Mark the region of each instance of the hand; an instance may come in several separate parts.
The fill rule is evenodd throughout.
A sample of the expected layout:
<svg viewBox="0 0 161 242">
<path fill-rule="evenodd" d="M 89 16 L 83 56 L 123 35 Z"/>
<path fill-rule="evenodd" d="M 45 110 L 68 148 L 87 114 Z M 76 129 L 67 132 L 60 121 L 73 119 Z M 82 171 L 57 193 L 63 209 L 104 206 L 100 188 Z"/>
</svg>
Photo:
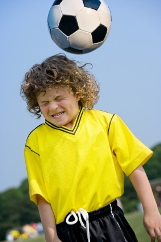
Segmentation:
<svg viewBox="0 0 161 242">
<path fill-rule="evenodd" d="M 146 214 L 145 212 L 143 223 L 145 228 L 147 232 L 151 238 L 151 242 L 155 242 L 156 241 L 161 242 L 161 216 L 159 212 L 160 211 L 152 211 L 154 212 L 150 214 Z"/>
</svg>

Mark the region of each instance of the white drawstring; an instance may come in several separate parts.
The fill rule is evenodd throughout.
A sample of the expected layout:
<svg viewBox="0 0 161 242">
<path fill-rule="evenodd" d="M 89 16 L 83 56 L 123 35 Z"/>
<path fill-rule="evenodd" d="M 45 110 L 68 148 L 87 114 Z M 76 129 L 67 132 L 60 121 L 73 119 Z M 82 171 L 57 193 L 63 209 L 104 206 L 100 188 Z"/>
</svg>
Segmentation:
<svg viewBox="0 0 161 242">
<path fill-rule="evenodd" d="M 73 211 L 72 210 L 68 216 L 67 215 L 66 222 L 67 224 L 72 225 L 76 223 L 77 223 L 78 219 L 82 227 L 86 228 L 87 232 L 87 236 L 88 242 L 90 242 L 90 238 L 89 225 L 89 216 L 87 212 L 87 211 L 82 208 L 80 208 L 76 213 Z M 85 226 L 82 220 L 81 216 L 82 214 L 82 216 L 86 222 L 86 224 Z M 72 215 L 74 217 L 74 221 L 69 221 L 69 220 Z M 78 214 L 78 218 L 77 216 Z"/>
</svg>

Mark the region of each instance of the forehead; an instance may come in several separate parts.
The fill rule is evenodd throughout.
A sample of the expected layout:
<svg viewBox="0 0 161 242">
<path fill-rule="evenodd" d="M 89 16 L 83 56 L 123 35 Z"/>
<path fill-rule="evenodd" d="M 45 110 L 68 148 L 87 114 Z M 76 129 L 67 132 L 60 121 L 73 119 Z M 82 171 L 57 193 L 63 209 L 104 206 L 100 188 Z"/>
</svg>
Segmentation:
<svg viewBox="0 0 161 242">
<path fill-rule="evenodd" d="M 64 86 L 59 86 L 57 87 L 52 87 L 48 88 L 45 90 L 41 92 L 40 93 L 37 97 L 38 100 L 42 100 L 48 97 L 52 97 L 53 98 L 58 96 L 67 95 L 67 94 L 70 95 L 71 91 L 69 87 L 68 86 L 62 87 Z"/>
</svg>

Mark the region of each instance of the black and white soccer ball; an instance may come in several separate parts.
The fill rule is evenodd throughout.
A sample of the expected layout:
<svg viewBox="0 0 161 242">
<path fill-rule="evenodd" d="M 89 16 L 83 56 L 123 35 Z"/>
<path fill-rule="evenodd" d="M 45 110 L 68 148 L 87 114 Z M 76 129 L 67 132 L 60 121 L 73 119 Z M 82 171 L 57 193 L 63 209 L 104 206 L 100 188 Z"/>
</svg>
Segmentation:
<svg viewBox="0 0 161 242">
<path fill-rule="evenodd" d="M 55 0 L 49 11 L 47 20 L 50 33 L 52 39 L 59 47 L 65 51 L 78 54 L 88 53 L 94 50 L 103 44 L 107 37 L 109 33 L 111 26 L 111 20 L 112 22 L 111 14 L 109 8 L 106 3 L 102 0 Z"/>
</svg>

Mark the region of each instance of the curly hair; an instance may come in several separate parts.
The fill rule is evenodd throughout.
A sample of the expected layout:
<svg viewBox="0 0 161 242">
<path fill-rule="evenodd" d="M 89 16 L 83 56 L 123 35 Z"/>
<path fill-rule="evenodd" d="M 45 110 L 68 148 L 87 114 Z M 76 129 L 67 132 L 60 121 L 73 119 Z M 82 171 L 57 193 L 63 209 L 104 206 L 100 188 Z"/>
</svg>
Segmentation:
<svg viewBox="0 0 161 242">
<path fill-rule="evenodd" d="M 68 86 L 72 92 L 75 96 L 79 96 L 80 100 L 78 101 L 80 106 L 86 109 L 92 109 L 97 102 L 99 97 L 98 94 L 100 89 L 98 84 L 94 76 L 86 70 L 85 71 L 85 66 L 90 63 L 87 63 L 83 65 L 79 65 L 80 63 L 74 60 L 70 60 L 63 54 L 58 54 L 48 58 L 40 64 L 36 64 L 26 73 L 22 83 L 20 92 L 22 97 L 26 102 L 28 111 L 35 115 L 39 118 L 41 117 L 41 112 L 37 101 L 37 97 L 41 92 L 45 92 L 47 88 L 54 88 Z"/>
</svg>

